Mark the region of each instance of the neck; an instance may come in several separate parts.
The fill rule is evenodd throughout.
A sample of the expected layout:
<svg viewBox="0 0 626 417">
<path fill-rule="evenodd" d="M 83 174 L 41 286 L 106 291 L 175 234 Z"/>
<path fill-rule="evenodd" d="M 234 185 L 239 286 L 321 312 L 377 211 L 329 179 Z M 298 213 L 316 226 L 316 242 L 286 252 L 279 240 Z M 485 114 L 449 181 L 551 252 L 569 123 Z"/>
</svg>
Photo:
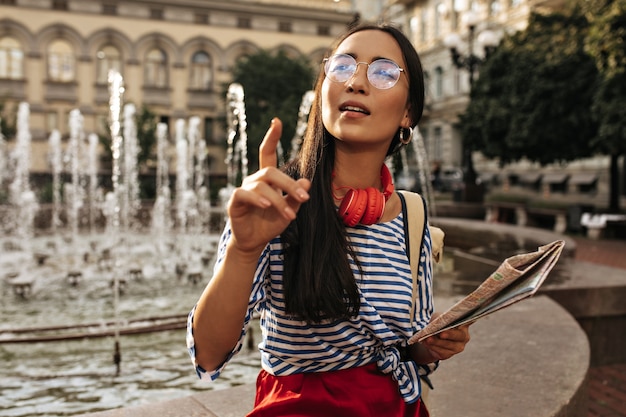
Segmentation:
<svg viewBox="0 0 626 417">
<path fill-rule="evenodd" d="M 385 200 L 388 200 L 394 190 L 393 180 L 390 172 L 388 168 L 385 164 L 382 164 L 381 168 L 375 180 L 364 181 L 362 176 L 353 182 L 360 184 L 357 186 L 353 186 L 343 185 L 336 180 L 337 176 L 335 172 L 333 172 L 332 190 L 333 196 L 336 202 L 340 202 L 349 190 L 354 189 L 364 189 L 369 187 L 373 187 L 383 193 Z"/>
</svg>

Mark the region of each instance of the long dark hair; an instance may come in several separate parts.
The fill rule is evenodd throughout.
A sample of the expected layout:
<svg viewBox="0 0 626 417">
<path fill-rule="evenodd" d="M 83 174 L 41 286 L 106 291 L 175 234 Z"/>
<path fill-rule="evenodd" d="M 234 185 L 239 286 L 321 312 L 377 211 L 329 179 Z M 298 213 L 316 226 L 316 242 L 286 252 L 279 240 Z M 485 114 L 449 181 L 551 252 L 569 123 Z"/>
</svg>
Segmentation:
<svg viewBox="0 0 626 417">
<path fill-rule="evenodd" d="M 321 70 L 315 85 L 315 98 L 312 104 L 307 130 L 297 158 L 283 169 L 295 178 L 306 178 L 312 181 L 309 201 L 301 206 L 296 218 L 282 234 L 284 268 L 283 277 L 285 305 L 287 313 L 310 323 L 318 323 L 324 320 L 346 319 L 356 315 L 360 307 L 360 298 L 356 280 L 351 268 L 350 259 L 362 270 L 349 241 L 344 224 L 338 215 L 332 193 L 332 172 L 335 160 L 335 140 L 323 126 L 321 106 L 321 88 L 325 75 Z M 365 30 L 378 30 L 392 35 L 402 51 L 406 65 L 405 71 L 409 79 L 409 99 L 412 127 L 416 126 L 422 116 L 424 101 L 424 90 L 423 71 L 419 57 L 411 43 L 399 29 L 389 25 L 364 24 L 353 28 L 340 37 L 328 52 L 327 57 L 350 35 Z M 390 144 L 387 156 L 401 148 L 398 132 Z"/>
</svg>

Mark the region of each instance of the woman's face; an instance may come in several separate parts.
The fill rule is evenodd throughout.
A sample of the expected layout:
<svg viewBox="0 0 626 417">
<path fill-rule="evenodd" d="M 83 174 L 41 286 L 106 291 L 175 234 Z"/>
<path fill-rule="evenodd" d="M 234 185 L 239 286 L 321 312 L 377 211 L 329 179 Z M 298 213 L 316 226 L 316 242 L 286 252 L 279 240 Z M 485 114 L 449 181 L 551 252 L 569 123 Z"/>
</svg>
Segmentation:
<svg viewBox="0 0 626 417">
<path fill-rule="evenodd" d="M 371 85 L 367 77 L 367 65 L 359 64 L 353 76 L 344 82 L 338 82 L 325 78 L 322 85 L 322 120 L 328 132 L 340 141 L 336 146 L 349 145 L 358 145 L 362 150 L 369 145 L 382 146 L 385 152 L 391 140 L 400 127 L 410 127 L 410 121 L 408 107 L 408 74 L 401 73 L 398 82 L 390 89 L 379 89 Z M 384 58 L 394 61 L 402 68 L 406 67 L 400 47 L 392 36 L 382 31 L 374 30 L 364 30 L 351 35 L 342 42 L 333 54 L 347 54 L 353 56 L 357 62 L 365 62 L 370 63 L 377 59 Z"/>
</svg>

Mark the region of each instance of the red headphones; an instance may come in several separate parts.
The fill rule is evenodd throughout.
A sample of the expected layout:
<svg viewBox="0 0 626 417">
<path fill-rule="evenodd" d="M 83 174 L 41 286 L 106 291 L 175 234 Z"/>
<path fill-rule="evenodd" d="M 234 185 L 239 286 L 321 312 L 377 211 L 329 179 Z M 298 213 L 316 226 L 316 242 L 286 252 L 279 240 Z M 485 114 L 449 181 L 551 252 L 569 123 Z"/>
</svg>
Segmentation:
<svg viewBox="0 0 626 417">
<path fill-rule="evenodd" d="M 385 204 L 393 192 L 394 188 L 391 173 L 384 163 L 381 169 L 381 180 L 383 188 L 383 193 L 373 187 L 368 187 L 365 189 L 358 189 L 350 188 L 342 200 L 338 212 L 346 225 L 351 227 L 360 223 L 364 225 L 369 225 L 377 223 L 384 212 Z"/>
</svg>

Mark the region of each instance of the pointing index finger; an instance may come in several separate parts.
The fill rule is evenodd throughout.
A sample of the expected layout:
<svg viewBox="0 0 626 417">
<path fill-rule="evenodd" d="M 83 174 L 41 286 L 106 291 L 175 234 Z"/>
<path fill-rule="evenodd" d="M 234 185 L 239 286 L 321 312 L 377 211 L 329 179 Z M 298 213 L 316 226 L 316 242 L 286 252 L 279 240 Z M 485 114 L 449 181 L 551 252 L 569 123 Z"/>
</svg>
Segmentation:
<svg viewBox="0 0 626 417">
<path fill-rule="evenodd" d="M 278 118 L 273 118 L 259 149 L 259 169 L 270 167 L 277 167 L 278 162 L 277 155 L 277 148 L 282 132 L 282 121 Z"/>
</svg>

